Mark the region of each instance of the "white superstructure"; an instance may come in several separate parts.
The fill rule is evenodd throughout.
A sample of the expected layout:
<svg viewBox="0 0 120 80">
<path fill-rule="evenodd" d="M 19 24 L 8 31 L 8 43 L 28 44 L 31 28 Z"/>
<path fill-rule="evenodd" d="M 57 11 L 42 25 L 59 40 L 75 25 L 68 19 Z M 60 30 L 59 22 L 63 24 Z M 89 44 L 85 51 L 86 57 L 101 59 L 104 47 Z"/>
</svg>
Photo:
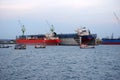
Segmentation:
<svg viewBox="0 0 120 80">
<path fill-rule="evenodd" d="M 80 27 L 82 28 L 77 28 L 79 29 L 75 30 L 79 36 L 85 36 L 90 35 L 90 31 L 87 29 L 85 28 L 87 27 Z"/>
</svg>

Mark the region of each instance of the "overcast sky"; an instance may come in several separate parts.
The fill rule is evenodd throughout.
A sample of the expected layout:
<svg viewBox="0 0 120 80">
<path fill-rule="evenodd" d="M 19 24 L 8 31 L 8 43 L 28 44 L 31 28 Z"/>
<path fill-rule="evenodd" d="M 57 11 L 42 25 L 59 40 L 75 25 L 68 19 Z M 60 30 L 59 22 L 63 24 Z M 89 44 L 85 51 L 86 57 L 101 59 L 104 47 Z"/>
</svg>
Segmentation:
<svg viewBox="0 0 120 80">
<path fill-rule="evenodd" d="M 0 0 L 0 39 L 13 38 L 14 38 L 17 36 L 22 34 L 21 29 L 21 27 L 18 21 L 20 20 L 23 25 L 24 23 L 26 30 L 25 34 L 27 35 L 32 34 L 45 34 L 49 32 L 50 26 L 52 24 L 53 24 L 57 33 L 75 33 L 75 29 L 76 29 L 79 27 L 85 26 L 86 28 L 90 29 L 91 33 L 96 33 L 100 38 L 110 36 L 113 32 L 115 37 L 120 37 L 120 21 L 117 19 L 120 18 L 120 0 Z M 117 15 L 117 18 L 114 16 Z M 115 14 L 115 15 L 113 14 L 114 12 Z"/>
</svg>

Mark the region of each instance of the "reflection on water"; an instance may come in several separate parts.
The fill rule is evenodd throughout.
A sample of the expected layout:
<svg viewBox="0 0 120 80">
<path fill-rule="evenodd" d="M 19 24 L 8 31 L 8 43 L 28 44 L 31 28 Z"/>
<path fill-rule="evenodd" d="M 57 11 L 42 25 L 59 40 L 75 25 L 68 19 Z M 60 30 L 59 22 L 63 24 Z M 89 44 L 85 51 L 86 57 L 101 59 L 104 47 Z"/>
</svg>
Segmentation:
<svg viewBox="0 0 120 80">
<path fill-rule="evenodd" d="M 107 45 L 102 45 L 100 46 L 96 46 L 96 48 L 94 49 L 81 49 L 77 46 L 47 46 L 46 49 L 35 49 L 34 46 L 27 46 L 27 49 L 25 50 L 14 50 L 14 47 L 11 47 L 7 49 L 0 49 L 0 80 L 120 80 L 120 47 L 119 45 L 115 45 L 111 46 L 112 45 L 106 46 Z"/>
</svg>

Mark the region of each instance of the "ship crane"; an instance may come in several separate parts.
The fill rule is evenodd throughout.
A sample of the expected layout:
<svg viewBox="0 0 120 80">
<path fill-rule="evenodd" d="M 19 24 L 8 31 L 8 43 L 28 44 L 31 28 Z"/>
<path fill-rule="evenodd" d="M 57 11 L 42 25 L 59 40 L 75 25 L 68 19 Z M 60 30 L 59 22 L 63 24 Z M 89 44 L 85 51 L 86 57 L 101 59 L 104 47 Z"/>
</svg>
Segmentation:
<svg viewBox="0 0 120 80">
<path fill-rule="evenodd" d="M 47 26 L 48 25 L 50 29 L 50 31 L 51 33 L 46 35 L 46 36 L 53 37 L 54 36 L 55 37 L 57 35 L 55 31 L 54 25 L 49 23 L 46 19 Z"/>
<path fill-rule="evenodd" d="M 50 26 L 50 30 L 53 34 L 55 30 L 53 23 L 52 25 L 51 25 L 46 19 L 46 24 L 47 22 L 48 26 Z"/>
<path fill-rule="evenodd" d="M 22 24 L 20 20 L 18 20 L 19 24 L 21 27 L 22 34 L 24 37 L 25 30 L 26 32 L 25 26 Z"/>
<path fill-rule="evenodd" d="M 51 25 L 50 26 L 50 30 L 53 34 L 55 30 L 55 29 L 53 24 Z"/>
</svg>

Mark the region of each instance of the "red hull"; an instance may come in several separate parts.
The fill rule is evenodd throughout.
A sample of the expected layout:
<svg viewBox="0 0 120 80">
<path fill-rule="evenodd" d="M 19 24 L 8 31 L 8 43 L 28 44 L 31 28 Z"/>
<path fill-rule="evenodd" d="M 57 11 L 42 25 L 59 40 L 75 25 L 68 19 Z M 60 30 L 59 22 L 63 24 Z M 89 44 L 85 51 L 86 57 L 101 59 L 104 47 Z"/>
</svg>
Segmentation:
<svg viewBox="0 0 120 80">
<path fill-rule="evenodd" d="M 33 45 L 36 44 L 41 44 L 45 43 L 47 45 L 58 45 L 60 43 L 60 39 L 45 39 L 47 40 L 41 39 L 16 39 L 16 43 L 19 44 Z"/>
</svg>

